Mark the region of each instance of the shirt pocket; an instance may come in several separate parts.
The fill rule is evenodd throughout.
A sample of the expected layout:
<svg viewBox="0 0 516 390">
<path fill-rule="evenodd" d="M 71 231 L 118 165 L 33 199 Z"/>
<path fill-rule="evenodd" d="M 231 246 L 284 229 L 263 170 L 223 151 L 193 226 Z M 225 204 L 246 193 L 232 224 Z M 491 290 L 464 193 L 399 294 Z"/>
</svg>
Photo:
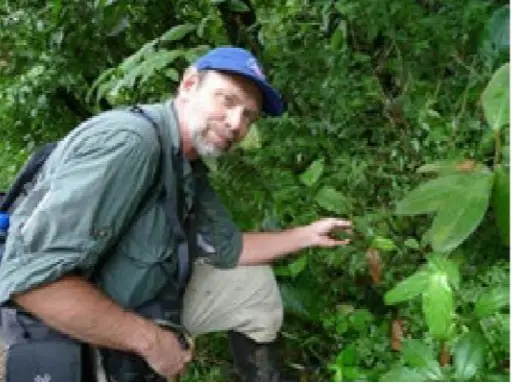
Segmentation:
<svg viewBox="0 0 516 390">
<path fill-rule="evenodd" d="M 160 205 L 154 205 L 134 221 L 132 225 L 120 240 L 101 269 L 98 282 L 103 291 L 110 297 L 125 308 L 135 308 L 148 301 L 155 298 L 164 287 L 175 280 L 176 268 L 176 252 L 175 245 L 171 242 L 163 211 Z"/>
</svg>

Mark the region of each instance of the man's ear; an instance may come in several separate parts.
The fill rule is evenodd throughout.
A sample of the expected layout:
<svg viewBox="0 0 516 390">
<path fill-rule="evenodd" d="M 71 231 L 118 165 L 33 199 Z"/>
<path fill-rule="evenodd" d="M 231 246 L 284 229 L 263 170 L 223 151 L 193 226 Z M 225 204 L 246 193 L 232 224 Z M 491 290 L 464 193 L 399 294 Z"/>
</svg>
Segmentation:
<svg viewBox="0 0 516 390">
<path fill-rule="evenodd" d="M 179 94 L 186 94 L 197 89 L 200 81 L 199 73 L 195 67 L 190 67 L 185 70 L 182 78 L 180 83 L 178 89 Z"/>
</svg>

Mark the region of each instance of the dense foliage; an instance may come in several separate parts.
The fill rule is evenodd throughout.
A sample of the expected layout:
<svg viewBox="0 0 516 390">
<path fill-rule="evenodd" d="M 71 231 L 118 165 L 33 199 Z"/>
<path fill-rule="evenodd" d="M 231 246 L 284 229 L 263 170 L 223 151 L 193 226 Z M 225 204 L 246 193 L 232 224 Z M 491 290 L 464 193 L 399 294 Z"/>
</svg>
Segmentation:
<svg viewBox="0 0 516 390">
<path fill-rule="evenodd" d="M 270 79 L 284 92 L 290 109 L 281 119 L 265 119 L 255 126 L 243 145 L 221 160 L 210 162 L 213 181 L 242 230 L 271 230 L 307 223 L 321 216 L 334 215 L 352 219 L 357 230 L 352 244 L 346 248 L 305 251 L 282 261 L 275 267 L 287 310 L 282 336 L 282 354 L 288 376 L 294 380 L 354 381 L 457 380 L 505 381 L 509 379 L 509 67 L 509 2 L 488 0 L 290 0 L 283 2 L 268 0 L 131 1 L 115 0 L 16 0 L 0 4 L 0 187 L 6 187 L 22 162 L 38 144 L 59 138 L 86 117 L 113 106 L 161 100 L 171 95 L 185 66 L 210 47 L 227 44 L 242 45 L 261 56 Z M 183 380 L 228 380 L 228 354 L 222 334 L 199 338 L 198 357 Z"/>
</svg>

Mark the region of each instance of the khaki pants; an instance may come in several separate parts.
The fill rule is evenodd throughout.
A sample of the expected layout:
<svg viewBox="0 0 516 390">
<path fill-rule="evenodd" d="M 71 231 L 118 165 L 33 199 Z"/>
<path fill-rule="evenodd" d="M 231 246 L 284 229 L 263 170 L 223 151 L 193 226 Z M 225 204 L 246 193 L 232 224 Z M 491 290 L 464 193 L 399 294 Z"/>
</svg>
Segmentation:
<svg viewBox="0 0 516 390">
<path fill-rule="evenodd" d="M 274 341 L 281 326 L 283 318 L 283 305 L 279 290 L 271 266 L 241 266 L 231 269 L 218 269 L 199 260 L 194 266 L 190 282 L 185 292 L 182 317 L 184 327 L 194 336 L 212 332 L 232 330 L 242 333 L 259 343 L 264 343 Z M 98 381 L 103 382 L 107 380 L 98 352 L 95 348 L 94 353 L 94 362 Z"/>
<path fill-rule="evenodd" d="M 258 342 L 270 342 L 275 339 L 282 323 L 283 317 L 283 308 L 281 296 L 271 266 L 241 266 L 231 269 L 218 269 L 200 261 L 195 264 L 190 282 L 184 295 L 183 323 L 186 329 L 194 336 L 206 333 L 229 330 L 237 331 L 244 334 Z"/>
</svg>

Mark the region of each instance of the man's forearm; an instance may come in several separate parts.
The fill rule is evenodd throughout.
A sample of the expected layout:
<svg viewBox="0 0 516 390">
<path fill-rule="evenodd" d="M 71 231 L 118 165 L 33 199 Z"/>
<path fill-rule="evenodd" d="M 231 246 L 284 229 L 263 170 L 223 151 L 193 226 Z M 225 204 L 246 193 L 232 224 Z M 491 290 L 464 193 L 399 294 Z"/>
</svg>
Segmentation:
<svg viewBox="0 0 516 390">
<path fill-rule="evenodd" d="M 243 233 L 243 248 L 238 265 L 254 265 L 271 263 L 276 259 L 303 249 L 312 245 L 310 238 L 304 227 L 300 227 L 277 232 L 269 232 L 247 233 Z"/>
<path fill-rule="evenodd" d="M 141 354 L 152 345 L 157 325 L 133 313 L 126 311 L 107 297 L 94 286 L 82 278 L 73 276 L 68 276 L 53 283 L 14 296 L 13 300 L 22 307 L 45 322 L 49 326 L 82 341 L 92 344 Z"/>
</svg>

